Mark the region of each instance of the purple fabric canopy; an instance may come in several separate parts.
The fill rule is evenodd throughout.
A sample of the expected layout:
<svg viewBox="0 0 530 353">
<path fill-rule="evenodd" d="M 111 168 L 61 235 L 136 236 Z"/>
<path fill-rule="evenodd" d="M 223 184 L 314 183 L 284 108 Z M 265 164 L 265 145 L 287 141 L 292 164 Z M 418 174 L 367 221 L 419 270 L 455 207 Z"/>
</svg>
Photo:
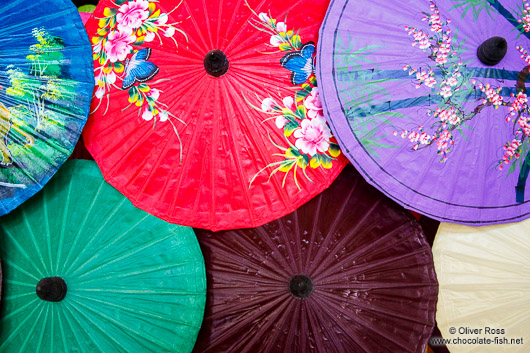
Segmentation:
<svg viewBox="0 0 530 353">
<path fill-rule="evenodd" d="M 404 206 L 438 220 L 476 225 L 511 222 L 530 217 L 530 185 L 526 181 L 530 167 L 530 123 L 525 84 L 530 61 L 525 50 L 530 48 L 530 15 L 523 12 L 527 4 L 521 1 L 422 0 L 403 2 L 389 8 L 389 1 L 332 0 L 321 29 L 317 58 L 317 75 L 326 117 L 344 153 L 370 183 Z"/>
</svg>

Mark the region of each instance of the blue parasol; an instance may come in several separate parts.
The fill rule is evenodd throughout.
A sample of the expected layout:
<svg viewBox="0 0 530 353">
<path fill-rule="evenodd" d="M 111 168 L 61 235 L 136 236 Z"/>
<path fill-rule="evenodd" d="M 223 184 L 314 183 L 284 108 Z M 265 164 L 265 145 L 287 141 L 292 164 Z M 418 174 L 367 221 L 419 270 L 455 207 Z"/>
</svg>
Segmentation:
<svg viewBox="0 0 530 353">
<path fill-rule="evenodd" d="M 0 12 L 0 31 L 3 35 L 0 59 L 0 216 L 7 214 L 41 189 L 71 154 L 87 118 L 94 83 L 90 42 L 74 5 L 68 0 L 40 0 L 32 1 L 16 0 L 2 5 Z"/>
</svg>

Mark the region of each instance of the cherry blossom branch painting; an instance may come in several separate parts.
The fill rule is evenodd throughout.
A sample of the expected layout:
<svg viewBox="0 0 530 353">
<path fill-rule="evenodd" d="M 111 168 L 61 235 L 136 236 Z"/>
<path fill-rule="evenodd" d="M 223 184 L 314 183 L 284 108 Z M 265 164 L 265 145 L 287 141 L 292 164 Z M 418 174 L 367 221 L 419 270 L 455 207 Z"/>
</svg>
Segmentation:
<svg viewBox="0 0 530 353">
<path fill-rule="evenodd" d="M 455 131 L 459 131 L 463 136 L 462 126 L 488 109 L 502 109 L 506 112 L 500 114 L 510 126 L 513 137 L 502 146 L 503 154 L 493 167 L 500 171 L 508 169 L 508 175 L 518 169 L 520 174 L 516 190 L 516 202 L 524 202 L 524 187 L 530 168 L 530 109 L 525 85 L 525 81 L 529 71 L 530 58 L 526 49 L 520 46 L 510 49 L 518 51 L 525 65 L 519 74 L 515 90 L 509 97 L 501 95 L 502 87 L 482 82 L 474 77 L 461 58 L 461 47 L 450 28 L 451 20 L 442 17 L 435 1 L 430 1 L 430 13 L 425 13 L 422 21 L 428 23 L 428 28 L 420 28 L 407 25 L 404 28 L 412 39 L 411 45 L 423 51 L 432 64 L 421 67 L 406 65 L 402 68 L 412 77 L 417 89 L 426 89 L 440 97 L 441 101 L 437 108 L 428 110 L 426 113 L 433 123 L 429 126 L 419 126 L 413 129 L 394 130 L 393 134 L 407 140 L 412 144 L 412 150 L 420 150 L 435 146 L 441 162 L 446 162 L 450 156 L 450 152 L 455 148 Z M 518 27 L 522 33 L 530 32 L 530 7 L 524 0 L 521 20 Z M 469 106 L 469 98 L 474 92 L 480 94 L 473 106 Z M 468 103 L 465 107 L 464 102 Z"/>
</svg>

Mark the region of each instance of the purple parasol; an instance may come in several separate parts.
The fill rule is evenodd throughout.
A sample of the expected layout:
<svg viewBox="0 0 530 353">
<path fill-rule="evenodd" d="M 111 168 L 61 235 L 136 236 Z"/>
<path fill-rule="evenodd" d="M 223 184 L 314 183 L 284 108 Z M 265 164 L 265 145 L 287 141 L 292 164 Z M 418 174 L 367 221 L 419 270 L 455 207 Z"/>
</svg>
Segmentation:
<svg viewBox="0 0 530 353">
<path fill-rule="evenodd" d="M 344 153 L 369 182 L 406 207 L 442 221 L 479 225 L 511 222 L 530 217 L 530 186 L 527 180 L 530 167 L 530 109 L 527 102 L 525 82 L 529 71 L 530 58 L 526 51 L 530 46 L 530 7 L 523 1 L 422 0 L 403 2 L 389 9 L 388 1 L 332 0 L 321 29 L 317 55 L 317 75 L 326 117 Z"/>
</svg>

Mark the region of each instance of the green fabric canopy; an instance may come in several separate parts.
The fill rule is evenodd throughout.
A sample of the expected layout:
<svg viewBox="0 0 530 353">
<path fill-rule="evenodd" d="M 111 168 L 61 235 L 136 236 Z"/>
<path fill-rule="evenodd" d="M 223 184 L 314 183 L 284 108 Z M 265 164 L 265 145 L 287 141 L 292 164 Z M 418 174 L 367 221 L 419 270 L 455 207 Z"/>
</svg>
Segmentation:
<svg viewBox="0 0 530 353">
<path fill-rule="evenodd" d="M 15 211 L 0 219 L 0 255 L 2 259 L 4 280 L 2 316 L 0 320 L 0 352 L 158 352 L 190 352 L 194 345 L 204 312 L 206 284 L 204 261 L 196 238 L 191 228 L 169 224 L 134 207 L 125 197 L 104 181 L 96 163 L 89 161 L 75 160 L 67 163 L 43 190 Z"/>
</svg>

